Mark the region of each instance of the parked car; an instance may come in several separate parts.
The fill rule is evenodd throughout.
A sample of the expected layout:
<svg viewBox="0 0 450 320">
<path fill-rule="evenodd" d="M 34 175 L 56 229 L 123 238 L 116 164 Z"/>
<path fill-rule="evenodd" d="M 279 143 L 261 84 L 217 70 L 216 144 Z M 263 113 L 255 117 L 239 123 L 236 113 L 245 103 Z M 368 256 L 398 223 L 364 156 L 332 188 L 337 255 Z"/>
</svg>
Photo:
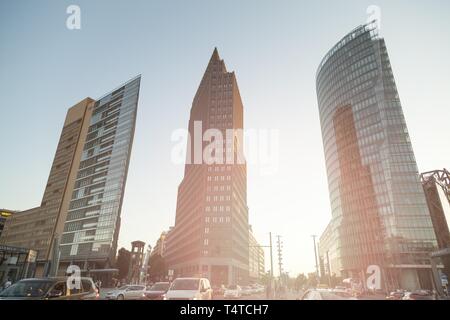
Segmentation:
<svg viewBox="0 0 450 320">
<path fill-rule="evenodd" d="M 105 299 L 110 300 L 141 300 L 145 298 L 145 293 L 146 287 L 143 285 L 126 285 L 119 288 L 113 290 L 106 293 Z"/>
<path fill-rule="evenodd" d="M 211 300 L 213 296 L 213 291 L 210 284 L 209 280 L 205 278 L 176 278 L 172 283 L 168 291 L 164 296 L 164 300 Z"/>
<path fill-rule="evenodd" d="M 242 290 L 240 286 L 238 285 L 231 285 L 227 287 L 224 293 L 224 298 L 227 299 L 239 298 L 242 297 Z"/>
<path fill-rule="evenodd" d="M 431 291 L 425 290 L 418 290 L 416 291 L 410 292 L 406 292 L 402 298 L 402 300 L 435 300 L 435 298 Z"/>
<path fill-rule="evenodd" d="M 357 300 L 346 292 L 345 291 L 341 291 L 337 294 L 338 293 L 331 291 L 333 290 L 321 289 L 310 289 L 305 292 L 301 298 L 301 300 Z M 348 295 L 349 296 L 345 296 L 344 293 Z"/>
<path fill-rule="evenodd" d="M 157 282 L 151 286 L 147 287 L 144 293 L 146 299 L 151 300 L 162 300 L 164 296 L 167 292 L 170 286 L 170 282 Z"/>
<path fill-rule="evenodd" d="M 72 289 L 67 286 L 67 278 L 63 277 L 55 277 L 53 278 L 35 278 L 23 279 L 10 286 L 6 289 L 0 292 L 0 300 L 46 300 L 50 299 L 55 300 L 91 300 L 99 298 L 99 294 L 91 278 L 82 276 L 79 288 Z"/>
</svg>

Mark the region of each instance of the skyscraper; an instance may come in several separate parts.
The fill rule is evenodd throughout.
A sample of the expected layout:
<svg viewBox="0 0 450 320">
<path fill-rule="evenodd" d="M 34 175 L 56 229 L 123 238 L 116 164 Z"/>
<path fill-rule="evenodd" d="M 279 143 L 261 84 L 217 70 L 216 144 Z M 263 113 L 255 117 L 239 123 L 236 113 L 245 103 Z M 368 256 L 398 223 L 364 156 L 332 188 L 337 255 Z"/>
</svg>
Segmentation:
<svg viewBox="0 0 450 320">
<path fill-rule="evenodd" d="M 326 261 L 325 270 L 344 277 L 364 278 L 368 265 L 379 265 L 382 272 L 382 284 L 389 287 L 410 289 L 431 287 L 430 253 L 437 245 L 430 216 L 421 184 L 415 159 L 384 40 L 378 36 L 376 27 L 371 23 L 357 27 L 336 44 L 324 57 L 317 71 L 316 84 L 332 212 L 332 219 L 319 244 L 321 260 Z"/>
<path fill-rule="evenodd" d="M 224 61 L 220 59 L 217 49 L 215 48 L 193 101 L 188 128 L 190 138 L 188 144 L 184 177 L 178 189 L 175 225 L 167 237 L 165 257 L 170 269 L 174 270 L 174 276 L 185 276 L 202 275 L 207 277 L 215 284 L 226 284 L 247 281 L 248 277 L 249 253 L 248 213 L 246 197 L 246 164 L 242 155 L 243 141 L 240 132 L 243 128 L 243 106 L 234 72 L 227 72 Z M 222 158 L 222 160 L 209 161 L 203 157 L 204 153 L 208 154 L 212 142 L 216 147 L 211 153 L 212 158 Z M 214 129 L 223 136 L 223 140 L 209 137 L 209 133 L 214 133 Z M 195 144 L 198 139 L 202 141 L 198 149 Z"/>
<path fill-rule="evenodd" d="M 0 243 L 37 250 L 38 254 L 36 270 L 36 276 L 54 274 L 59 259 L 63 264 L 78 263 L 83 269 L 87 263 L 92 262 L 88 267 L 104 267 L 111 263 L 115 255 L 120 224 L 120 213 L 134 130 L 140 82 L 140 75 L 126 83 L 118 89 L 96 101 L 90 98 L 86 98 L 68 110 L 42 201 L 39 207 L 19 212 L 7 220 Z"/>
</svg>

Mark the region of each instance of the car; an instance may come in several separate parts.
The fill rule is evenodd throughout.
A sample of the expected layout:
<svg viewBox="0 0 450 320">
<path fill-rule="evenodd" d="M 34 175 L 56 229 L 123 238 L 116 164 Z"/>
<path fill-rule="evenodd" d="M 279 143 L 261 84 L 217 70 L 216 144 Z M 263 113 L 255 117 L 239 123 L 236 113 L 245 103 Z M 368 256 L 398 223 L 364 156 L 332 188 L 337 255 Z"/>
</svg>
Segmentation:
<svg viewBox="0 0 450 320">
<path fill-rule="evenodd" d="M 110 300 L 140 300 L 145 299 L 145 296 L 146 286 L 142 285 L 125 285 L 123 286 L 113 290 L 106 293 L 105 299 Z"/>
<path fill-rule="evenodd" d="M 345 291 L 333 292 L 332 290 L 324 289 L 308 289 L 303 295 L 300 300 L 357 300 L 346 292 Z M 346 295 L 343 294 L 345 293 Z"/>
<path fill-rule="evenodd" d="M 224 298 L 227 299 L 239 298 L 242 297 L 242 288 L 238 285 L 231 285 L 227 287 L 224 293 Z"/>
<path fill-rule="evenodd" d="M 150 300 L 162 300 L 164 296 L 167 292 L 170 286 L 170 282 L 157 282 L 151 286 L 147 287 L 144 293 L 145 297 L 145 299 Z"/>
<path fill-rule="evenodd" d="M 410 292 L 406 292 L 402 298 L 402 300 L 435 300 L 435 298 L 431 291 L 425 290 L 415 290 L 417 291 Z"/>
<path fill-rule="evenodd" d="M 6 289 L 0 292 L 0 300 L 82 300 L 94 300 L 99 299 L 99 294 L 97 289 L 94 284 L 92 279 L 88 277 L 81 277 L 80 286 L 81 287 L 72 289 L 67 286 L 67 277 L 49 277 L 47 278 L 33 278 L 23 279 L 10 286 Z"/>
<path fill-rule="evenodd" d="M 162 299 L 167 300 L 212 300 L 213 295 L 213 291 L 210 284 L 209 280 L 205 278 L 176 278 L 172 283 L 169 289 Z"/>
</svg>

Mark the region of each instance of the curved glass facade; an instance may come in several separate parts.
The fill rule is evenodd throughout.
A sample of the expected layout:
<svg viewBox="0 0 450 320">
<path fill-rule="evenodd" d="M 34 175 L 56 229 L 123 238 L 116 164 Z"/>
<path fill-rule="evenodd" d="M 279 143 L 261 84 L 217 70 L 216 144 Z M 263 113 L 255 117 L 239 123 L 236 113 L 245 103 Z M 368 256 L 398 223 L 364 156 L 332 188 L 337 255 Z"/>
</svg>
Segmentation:
<svg viewBox="0 0 450 320">
<path fill-rule="evenodd" d="M 326 229 L 336 232 L 334 247 L 330 253 L 339 269 L 334 271 L 346 276 L 364 275 L 369 264 L 376 264 L 382 267 L 385 285 L 406 288 L 428 287 L 432 283 L 429 268 L 429 254 L 436 246 L 436 240 L 427 206 L 396 86 L 384 40 L 379 37 L 374 26 L 367 24 L 354 29 L 332 48 L 322 61 L 317 71 L 316 85 L 332 212 L 332 226 Z"/>
</svg>

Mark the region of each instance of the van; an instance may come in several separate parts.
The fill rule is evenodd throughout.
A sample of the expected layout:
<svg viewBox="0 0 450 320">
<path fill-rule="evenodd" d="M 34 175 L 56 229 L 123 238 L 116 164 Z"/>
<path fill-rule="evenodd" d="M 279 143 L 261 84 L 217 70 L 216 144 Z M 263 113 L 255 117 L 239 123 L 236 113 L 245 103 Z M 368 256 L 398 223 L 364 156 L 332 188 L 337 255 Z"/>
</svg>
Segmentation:
<svg viewBox="0 0 450 320">
<path fill-rule="evenodd" d="M 211 300 L 213 293 L 209 280 L 205 278 L 176 278 L 172 283 L 168 291 L 164 296 L 164 300 Z"/>
</svg>

